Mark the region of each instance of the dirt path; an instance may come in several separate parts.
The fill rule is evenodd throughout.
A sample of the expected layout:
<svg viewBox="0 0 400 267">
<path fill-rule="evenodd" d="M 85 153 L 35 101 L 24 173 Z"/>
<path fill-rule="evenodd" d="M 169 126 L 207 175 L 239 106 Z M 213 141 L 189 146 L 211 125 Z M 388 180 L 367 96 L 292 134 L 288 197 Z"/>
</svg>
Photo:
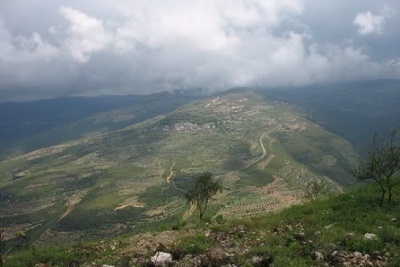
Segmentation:
<svg viewBox="0 0 400 267">
<path fill-rule="evenodd" d="M 193 213 L 196 208 L 196 205 L 192 203 L 190 207 L 185 213 L 182 218 L 182 221 L 186 221 Z"/>
<path fill-rule="evenodd" d="M 144 203 L 134 202 L 136 203 L 132 203 L 124 204 L 115 208 L 114 210 L 116 211 L 117 210 L 123 209 L 127 207 L 132 207 L 141 208 L 145 206 L 145 204 Z"/>
<path fill-rule="evenodd" d="M 63 219 L 65 217 L 70 213 L 72 212 L 72 211 L 75 207 L 80 201 L 80 200 L 78 201 L 71 201 L 69 204 L 67 209 L 64 213 L 59 219 L 59 221 Z"/>
<path fill-rule="evenodd" d="M 266 155 L 267 153 L 267 152 L 264 146 L 263 142 L 263 138 L 265 133 L 263 133 L 260 138 L 259 140 L 262 150 L 262 155 L 257 159 L 252 162 L 245 167 L 244 169 L 246 169 L 262 161 Z"/>
<path fill-rule="evenodd" d="M 171 172 L 169 176 L 165 178 L 165 182 L 168 184 L 172 183 L 171 182 L 171 179 L 175 173 L 175 171 L 174 173 L 171 169 Z M 171 168 L 172 170 L 172 167 Z"/>
</svg>

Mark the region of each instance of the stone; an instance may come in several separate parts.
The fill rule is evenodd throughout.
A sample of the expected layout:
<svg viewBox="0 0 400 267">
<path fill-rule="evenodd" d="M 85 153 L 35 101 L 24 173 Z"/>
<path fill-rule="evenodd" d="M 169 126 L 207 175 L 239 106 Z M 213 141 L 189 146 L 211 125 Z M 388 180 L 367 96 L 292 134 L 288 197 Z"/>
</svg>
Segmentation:
<svg viewBox="0 0 400 267">
<path fill-rule="evenodd" d="M 270 256 L 253 256 L 251 260 L 252 265 L 256 267 L 264 267 L 271 266 L 271 265 L 273 262 L 273 258 Z"/>
<path fill-rule="evenodd" d="M 352 254 L 358 259 L 359 259 L 363 258 L 363 254 L 360 252 L 356 251 Z"/>
<path fill-rule="evenodd" d="M 314 252 L 315 259 L 319 261 L 323 261 L 324 259 L 324 257 L 322 253 L 317 251 Z"/>
<path fill-rule="evenodd" d="M 172 255 L 169 253 L 162 252 L 158 252 L 150 259 L 153 264 L 157 266 L 166 267 L 172 262 Z"/>
<path fill-rule="evenodd" d="M 364 235 L 364 239 L 369 240 L 376 240 L 378 238 L 377 235 L 376 235 L 372 233 L 367 233 Z"/>
</svg>

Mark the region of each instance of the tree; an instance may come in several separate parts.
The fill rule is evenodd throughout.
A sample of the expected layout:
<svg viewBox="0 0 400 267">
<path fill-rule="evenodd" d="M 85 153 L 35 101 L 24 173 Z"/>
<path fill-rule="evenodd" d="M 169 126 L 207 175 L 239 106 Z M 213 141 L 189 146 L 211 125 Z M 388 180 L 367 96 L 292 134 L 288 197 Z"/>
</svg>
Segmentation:
<svg viewBox="0 0 400 267">
<path fill-rule="evenodd" d="M 395 185 L 392 178 L 400 172 L 400 148 L 395 139 L 396 137 L 396 131 L 392 131 L 390 138 L 386 140 L 379 146 L 376 133 L 374 134 L 372 147 L 368 151 L 366 160 L 361 162 L 353 171 L 353 175 L 361 180 L 373 179 L 379 186 L 381 191 L 380 207 L 382 206 L 385 198 L 386 192 L 388 192 L 388 203 L 391 203 L 393 188 Z"/>
<path fill-rule="evenodd" d="M 185 197 L 191 204 L 196 206 L 199 210 L 199 217 L 201 221 L 205 212 L 207 208 L 209 200 L 216 194 L 223 191 L 222 185 L 220 181 L 213 181 L 211 173 L 206 172 L 198 175 L 195 178 L 195 182 L 193 188 L 188 190 L 185 194 Z"/>
</svg>

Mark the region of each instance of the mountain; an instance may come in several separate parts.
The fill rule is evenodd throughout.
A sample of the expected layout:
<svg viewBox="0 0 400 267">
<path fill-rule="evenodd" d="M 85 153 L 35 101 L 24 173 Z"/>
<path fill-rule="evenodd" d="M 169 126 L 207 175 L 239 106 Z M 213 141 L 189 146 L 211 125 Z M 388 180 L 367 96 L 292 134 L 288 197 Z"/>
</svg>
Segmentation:
<svg viewBox="0 0 400 267">
<path fill-rule="evenodd" d="M 327 85 L 322 85 L 310 86 L 299 88 L 290 88 L 268 89 L 261 90 L 259 91 L 271 100 L 281 101 L 299 106 L 307 110 L 308 115 L 308 119 L 324 127 L 329 131 L 345 138 L 350 141 L 359 153 L 364 154 L 366 149 L 371 145 L 372 136 L 375 131 L 382 136 L 386 136 L 393 130 L 400 129 L 400 86 L 400 80 L 378 80 L 376 81 L 371 81 L 351 82 Z"/>
<path fill-rule="evenodd" d="M 69 97 L 27 102 L 12 102 L 0 103 L 0 159 L 23 154 L 41 148 L 62 143 L 86 136 L 102 133 L 122 128 L 140 122 L 158 115 L 170 112 L 182 105 L 200 97 L 200 91 L 196 90 L 161 92 L 148 95 L 109 96 L 89 97 Z"/>
<path fill-rule="evenodd" d="M 227 218 L 231 217 L 252 216 L 284 208 L 304 201 L 304 194 L 312 183 L 318 184 L 316 194 L 340 193 L 341 189 L 355 181 L 348 172 L 357 156 L 349 142 L 307 119 L 307 110 L 287 104 L 269 100 L 257 93 L 250 91 L 223 93 L 210 98 L 194 100 L 172 111 L 115 131 L 106 131 L 11 158 L 0 163 L 0 212 L 2 217 L 0 225 L 9 237 L 22 229 L 33 243 L 47 243 L 97 238 L 131 232 L 141 232 L 165 226 L 190 217 L 193 210 L 184 202 L 183 193 L 190 185 L 192 174 L 209 170 L 224 183 L 225 190 L 209 208 L 209 216 L 220 215 Z M 129 117 L 131 107 L 117 111 Z M 94 119 L 84 119 L 81 124 Z"/>
</svg>

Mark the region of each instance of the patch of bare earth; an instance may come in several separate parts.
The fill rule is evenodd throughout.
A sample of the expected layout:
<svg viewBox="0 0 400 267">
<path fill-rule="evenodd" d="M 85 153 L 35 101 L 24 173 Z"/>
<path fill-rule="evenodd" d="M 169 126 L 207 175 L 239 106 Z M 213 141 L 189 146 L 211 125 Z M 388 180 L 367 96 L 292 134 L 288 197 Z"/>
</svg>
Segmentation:
<svg viewBox="0 0 400 267">
<path fill-rule="evenodd" d="M 191 202 L 191 206 L 189 208 L 184 214 L 182 218 L 182 221 L 186 221 L 193 213 L 196 208 L 196 205 L 192 203 Z"/>
<path fill-rule="evenodd" d="M 133 197 L 131 197 L 127 199 L 123 202 L 117 207 L 113 210 L 120 210 L 128 207 L 141 208 L 145 207 L 145 203 L 140 202 L 137 200 L 137 196 Z"/>
</svg>

